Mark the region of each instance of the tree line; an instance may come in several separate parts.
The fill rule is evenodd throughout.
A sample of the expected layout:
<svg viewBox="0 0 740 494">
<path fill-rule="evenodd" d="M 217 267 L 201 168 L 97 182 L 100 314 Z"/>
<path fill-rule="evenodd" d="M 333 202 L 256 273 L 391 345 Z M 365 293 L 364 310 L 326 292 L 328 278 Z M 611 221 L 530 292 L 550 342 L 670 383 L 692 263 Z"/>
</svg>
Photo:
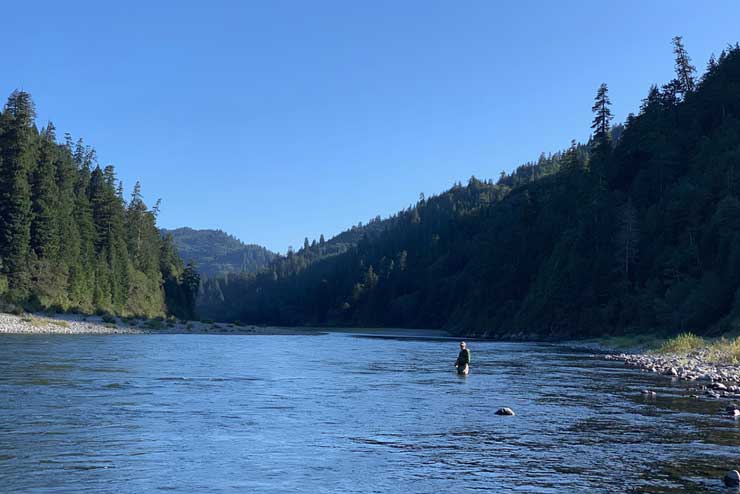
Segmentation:
<svg viewBox="0 0 740 494">
<path fill-rule="evenodd" d="M 5 308 L 43 309 L 148 316 L 176 315 L 180 317 L 192 317 L 199 279 L 193 266 L 184 266 L 169 238 L 162 238 L 155 224 L 160 202 L 150 209 L 142 200 L 140 184 L 135 185 L 128 201 L 124 197 L 123 185 L 117 180 L 113 166 L 99 167 L 94 149 L 66 134 L 62 143 L 57 142 L 56 130 L 52 122 L 38 130 L 34 103 L 27 92 L 15 90 L 9 97 L 0 115 L 0 300 Z"/>
<path fill-rule="evenodd" d="M 740 60 L 740 46 L 730 46 L 709 60 L 705 73 L 699 78 L 680 37 L 673 38 L 676 74 L 668 83 L 650 88 L 637 113 L 629 115 L 623 125 L 613 125 L 607 84 L 599 86 L 593 105 L 592 136 L 586 144 L 573 143 L 565 150 L 526 164 L 495 182 L 472 179 L 465 185 L 457 184 L 442 194 L 424 199 L 382 222 L 343 253 L 326 256 L 322 244 L 305 242 L 303 248 L 276 259 L 266 271 L 255 275 L 236 275 L 207 281 L 199 298 L 199 310 L 209 318 L 286 325 L 337 325 L 448 328 L 467 335 L 519 338 L 566 338 L 641 331 L 671 333 L 687 329 L 707 335 L 740 329 Z"/>
</svg>

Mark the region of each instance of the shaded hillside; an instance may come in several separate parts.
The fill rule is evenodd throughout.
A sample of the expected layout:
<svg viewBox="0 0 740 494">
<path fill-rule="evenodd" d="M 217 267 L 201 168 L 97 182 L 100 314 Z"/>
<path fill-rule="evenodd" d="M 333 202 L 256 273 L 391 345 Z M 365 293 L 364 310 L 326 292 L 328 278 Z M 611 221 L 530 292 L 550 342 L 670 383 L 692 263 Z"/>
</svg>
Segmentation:
<svg viewBox="0 0 740 494">
<path fill-rule="evenodd" d="M 364 238 L 346 253 L 323 259 L 309 247 L 275 262 L 266 273 L 207 285 L 200 307 L 211 316 L 268 324 L 324 324 L 453 328 L 460 333 L 493 337 L 564 338 L 624 333 L 638 330 L 671 333 L 689 329 L 706 335 L 740 329 L 740 47 L 732 47 L 710 62 L 704 75 L 698 80 L 679 37 L 675 39 L 676 77 L 661 87 L 651 87 L 636 116 L 631 114 L 623 126 L 612 128 L 607 86 L 600 87 L 594 105 L 593 135 L 589 143 L 527 165 L 496 183 L 474 180 L 427 199 L 387 220 L 387 227 Z"/>
<path fill-rule="evenodd" d="M 185 227 L 172 230 L 161 229 L 163 235 L 171 235 L 180 256 L 189 262 L 194 262 L 200 274 L 209 278 L 230 273 L 255 273 L 266 268 L 275 257 L 274 253 L 261 246 L 252 244 L 245 244 L 235 237 L 220 230 L 198 230 Z"/>
</svg>

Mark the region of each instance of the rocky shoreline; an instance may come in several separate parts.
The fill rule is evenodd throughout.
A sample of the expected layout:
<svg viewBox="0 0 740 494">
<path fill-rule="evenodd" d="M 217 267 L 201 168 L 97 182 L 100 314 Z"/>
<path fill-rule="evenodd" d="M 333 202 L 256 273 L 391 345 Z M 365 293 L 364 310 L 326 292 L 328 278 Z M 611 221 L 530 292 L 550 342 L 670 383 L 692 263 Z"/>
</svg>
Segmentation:
<svg viewBox="0 0 740 494">
<path fill-rule="evenodd" d="M 704 397 L 719 399 L 723 398 L 732 399 L 740 399 L 740 366 L 709 361 L 709 350 L 697 350 L 686 354 L 661 354 L 651 353 L 633 354 L 623 353 L 605 355 L 606 360 L 622 361 L 626 366 L 633 367 L 665 376 L 673 379 L 696 383 L 690 390 L 695 394 L 691 396 L 698 398 L 700 392 Z M 738 407 L 733 405 L 732 409 L 727 411 L 734 416 Z M 646 393 L 652 393 L 648 389 Z"/>
<path fill-rule="evenodd" d="M 7 334 L 65 335 L 142 334 L 221 334 L 244 335 L 311 335 L 322 334 L 319 330 L 295 328 L 261 327 L 234 323 L 218 323 L 198 321 L 153 320 L 132 318 L 128 319 L 72 314 L 31 314 L 19 315 L 0 313 L 0 335 Z"/>
</svg>

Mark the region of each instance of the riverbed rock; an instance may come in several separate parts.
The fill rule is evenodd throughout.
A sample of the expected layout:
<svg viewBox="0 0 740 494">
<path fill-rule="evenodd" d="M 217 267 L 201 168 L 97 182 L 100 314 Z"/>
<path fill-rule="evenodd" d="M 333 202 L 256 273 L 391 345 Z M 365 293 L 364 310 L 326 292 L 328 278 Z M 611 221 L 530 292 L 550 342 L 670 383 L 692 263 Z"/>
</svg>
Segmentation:
<svg viewBox="0 0 740 494">
<path fill-rule="evenodd" d="M 505 416 L 513 416 L 516 414 L 515 413 L 512 409 L 507 407 L 505 407 L 498 409 L 495 413 L 496 415 Z"/>
<path fill-rule="evenodd" d="M 740 473 L 736 470 L 729 470 L 725 475 L 723 479 L 725 485 L 729 487 L 735 487 L 740 486 Z"/>
</svg>

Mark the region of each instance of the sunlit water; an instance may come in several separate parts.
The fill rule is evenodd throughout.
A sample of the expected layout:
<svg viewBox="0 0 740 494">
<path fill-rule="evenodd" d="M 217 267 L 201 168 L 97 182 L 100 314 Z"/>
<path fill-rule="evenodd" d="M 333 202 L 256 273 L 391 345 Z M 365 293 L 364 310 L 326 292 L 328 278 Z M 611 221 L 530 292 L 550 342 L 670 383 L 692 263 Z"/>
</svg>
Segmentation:
<svg viewBox="0 0 740 494">
<path fill-rule="evenodd" d="M 364 338 L 339 333 L 318 336 L 3 336 L 0 340 L 0 492 L 190 493 L 301 492 L 383 493 L 476 491 L 544 493 L 557 492 L 724 492 L 720 478 L 727 469 L 740 467 L 740 427 L 717 414 L 720 403 L 690 399 L 684 385 L 558 346 L 472 342 L 473 367 L 470 376 L 458 377 L 452 366 L 458 350 L 454 340 Z M 493 412 L 503 405 L 515 409 L 516 417 L 499 417 Z M 659 392 L 655 399 L 644 399 L 639 391 L 647 386 Z"/>
</svg>

